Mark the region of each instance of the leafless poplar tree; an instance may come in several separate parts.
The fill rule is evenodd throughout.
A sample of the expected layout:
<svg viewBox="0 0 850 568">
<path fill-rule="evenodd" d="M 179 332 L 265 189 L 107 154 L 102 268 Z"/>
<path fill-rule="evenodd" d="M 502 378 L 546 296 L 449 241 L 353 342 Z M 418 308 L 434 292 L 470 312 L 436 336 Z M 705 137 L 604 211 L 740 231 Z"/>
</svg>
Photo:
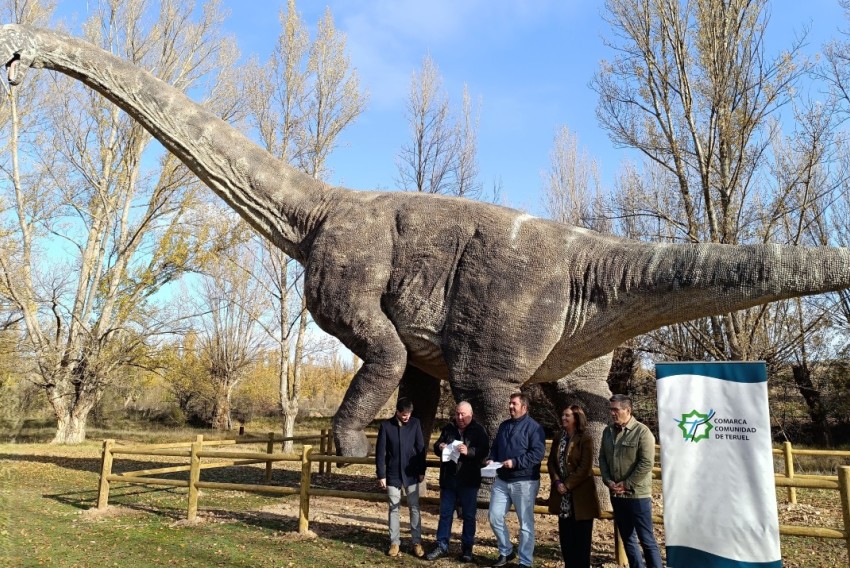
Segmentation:
<svg viewBox="0 0 850 568">
<path fill-rule="evenodd" d="M 3 189 L 16 205 L 15 227 L 10 236 L 20 254 L 4 259 L 0 269 L 26 324 L 26 341 L 32 351 L 38 383 L 46 392 L 57 419 L 56 443 L 74 443 L 84 440 L 88 414 L 112 382 L 120 379 L 122 367 L 144 364 L 150 336 L 161 331 L 162 322 L 149 298 L 193 264 L 205 245 L 190 216 L 198 184 L 185 167 L 168 153 L 151 172 L 141 165 L 151 137 L 112 104 L 74 82 L 57 78 L 48 99 L 40 103 L 42 132 L 21 132 L 16 88 L 12 92 L 10 184 Z M 154 10 L 147 1 L 93 3 L 91 16 L 84 25 L 85 37 L 183 89 L 201 86 L 212 70 L 226 65 L 233 52 L 219 34 L 218 5 L 210 2 L 196 19 L 192 4 L 165 0 Z M 46 182 L 60 189 L 48 192 L 40 188 Z M 42 195 L 55 196 L 49 204 Z"/>
<path fill-rule="evenodd" d="M 246 259 L 259 260 L 259 242 L 252 239 L 207 262 L 207 273 L 200 284 L 199 297 L 201 302 L 200 309 L 198 346 L 201 360 L 208 374 L 213 391 L 212 427 L 221 430 L 230 430 L 232 426 L 231 403 L 233 390 L 246 375 L 260 353 L 264 335 L 260 323 L 267 310 L 269 297 L 263 293 L 249 265 L 246 270 Z"/>
<path fill-rule="evenodd" d="M 600 208 L 602 199 L 599 173 L 596 161 L 580 149 L 578 138 L 566 126 L 562 126 L 556 133 L 553 147 L 550 153 L 550 169 L 543 173 L 543 189 L 544 207 L 549 217 L 560 222 L 606 232 L 604 218 L 596 209 Z"/>
<path fill-rule="evenodd" d="M 411 136 L 410 141 L 402 147 L 397 159 L 398 183 L 404 190 L 476 198 L 480 196 L 482 186 L 478 178 L 477 147 L 477 137 L 479 117 L 465 85 L 464 88 L 460 118 L 456 120 L 453 116 L 449 99 L 443 88 L 443 81 L 436 64 L 430 56 L 426 56 L 423 60 L 421 69 L 412 75 L 407 108 L 407 115 Z"/>
<path fill-rule="evenodd" d="M 637 149 L 646 167 L 624 171 L 614 196 L 610 216 L 620 233 L 642 239 L 739 244 L 751 242 L 801 243 L 799 227 L 811 220 L 819 200 L 828 199 L 830 182 L 814 174 L 825 161 L 834 125 L 825 109 L 807 103 L 794 88 L 811 67 L 798 51 L 805 38 L 797 38 L 787 51 L 768 58 L 764 40 L 768 17 L 766 0 L 701 0 L 697 2 L 658 0 L 607 0 L 606 11 L 616 39 L 609 44 L 617 57 L 603 64 L 591 84 L 600 96 L 596 114 L 616 145 Z M 805 302 L 771 305 L 665 328 L 644 337 L 643 348 L 664 358 L 737 360 L 764 359 L 776 370 L 803 344 L 804 334 L 818 327 L 818 315 L 804 310 Z M 795 133 L 786 137 L 779 126 L 793 122 Z"/>
<path fill-rule="evenodd" d="M 272 57 L 264 66 L 254 65 L 254 71 L 247 75 L 251 117 L 256 127 L 262 143 L 270 152 L 290 162 L 298 164 L 305 172 L 321 180 L 326 174 L 326 159 L 338 143 L 341 132 L 363 112 L 367 96 L 361 91 L 356 71 L 352 70 L 345 46 L 345 37 L 336 30 L 330 10 L 326 11 L 319 23 L 316 39 L 311 42 L 294 0 L 288 0 L 287 9 L 280 16 L 282 30 Z M 306 308 L 306 300 L 300 292 L 303 273 L 301 267 L 273 246 L 265 246 L 263 271 L 267 289 L 274 299 L 277 317 L 275 339 L 279 347 L 280 362 L 279 375 L 280 404 L 284 436 L 292 436 L 299 407 L 305 354 L 312 349 L 307 345 L 309 314 Z M 291 443 L 286 443 L 284 451 L 291 449 Z"/>
</svg>

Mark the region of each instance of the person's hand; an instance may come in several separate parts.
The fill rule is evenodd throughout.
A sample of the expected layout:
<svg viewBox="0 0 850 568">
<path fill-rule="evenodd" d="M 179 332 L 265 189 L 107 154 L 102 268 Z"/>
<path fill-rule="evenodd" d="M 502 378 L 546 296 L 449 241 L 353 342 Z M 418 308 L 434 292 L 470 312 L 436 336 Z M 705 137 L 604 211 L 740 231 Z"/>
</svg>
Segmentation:
<svg viewBox="0 0 850 568">
<path fill-rule="evenodd" d="M 485 466 L 487 466 L 494 462 L 492 461 L 494 460 L 487 459 L 484 463 Z"/>
<path fill-rule="evenodd" d="M 508 459 L 502 462 L 502 467 L 509 469 L 511 469 L 515 466 L 512 459 Z"/>
<path fill-rule="evenodd" d="M 446 443 L 441 443 L 439 447 L 441 451 L 444 450 L 447 445 Z"/>
<path fill-rule="evenodd" d="M 385 489 L 387 488 L 386 479 L 378 479 L 378 484 L 381 489 Z"/>
<path fill-rule="evenodd" d="M 461 455 L 467 455 L 468 451 L 468 449 L 466 445 L 464 444 L 462 444 L 458 446 L 458 450 Z"/>
<path fill-rule="evenodd" d="M 423 474 L 421 475 L 419 475 L 419 481 L 420 483 L 424 481 L 425 477 L 425 475 Z"/>
<path fill-rule="evenodd" d="M 621 495 L 626 493 L 626 490 L 624 482 L 612 482 L 611 487 L 612 490 L 615 495 Z"/>
<path fill-rule="evenodd" d="M 556 482 L 556 488 L 558 492 L 562 495 L 564 495 L 567 491 L 565 484 L 559 480 L 557 481 Z"/>
</svg>

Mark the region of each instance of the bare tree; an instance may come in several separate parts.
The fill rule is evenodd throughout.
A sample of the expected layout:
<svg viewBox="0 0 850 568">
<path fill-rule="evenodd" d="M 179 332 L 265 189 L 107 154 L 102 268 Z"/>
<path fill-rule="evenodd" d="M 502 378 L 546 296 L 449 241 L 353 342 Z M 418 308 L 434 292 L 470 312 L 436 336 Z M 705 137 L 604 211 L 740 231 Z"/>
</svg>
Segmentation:
<svg viewBox="0 0 850 568">
<path fill-rule="evenodd" d="M 331 13 L 328 9 L 319 23 L 316 40 L 310 41 L 304 24 L 297 12 L 294 0 L 289 0 L 286 11 L 280 15 L 282 29 L 275 52 L 267 63 L 249 75 L 250 113 L 263 144 L 271 152 L 288 161 L 297 163 L 303 170 L 317 179 L 325 177 L 327 158 L 339 142 L 340 133 L 363 112 L 367 98 L 361 91 L 357 74 L 351 68 L 345 45 L 345 37 L 336 30 Z M 284 436 L 292 436 L 299 407 L 303 377 L 303 364 L 308 350 L 309 314 L 306 308 L 306 298 L 300 293 L 303 269 L 273 246 L 265 246 L 263 269 L 266 291 L 274 300 L 277 317 L 275 337 L 280 356 L 279 379 L 280 406 Z M 291 449 L 291 442 L 285 445 L 284 451 Z"/>
<path fill-rule="evenodd" d="M 560 222 L 606 232 L 603 219 L 596 210 L 602 203 L 599 172 L 596 161 L 579 148 L 578 138 L 564 125 L 556 133 L 553 147 L 550 153 L 550 167 L 543 175 L 543 183 L 544 207 L 549 217 Z"/>
<path fill-rule="evenodd" d="M 797 37 L 787 51 L 769 58 L 765 51 L 768 0 L 701 0 L 693 3 L 674 0 L 606 0 L 606 11 L 616 39 L 609 44 L 617 55 L 611 62 L 603 62 L 592 83 L 599 96 L 597 116 L 616 144 L 638 150 L 645 160 L 644 166 L 625 171 L 615 192 L 610 217 L 620 232 L 634 238 L 676 241 L 729 243 L 768 242 L 801 243 L 801 228 L 810 222 L 819 202 L 830 198 L 832 182 L 817 172 L 827 159 L 834 125 L 828 110 L 806 102 L 795 87 L 812 66 L 799 53 L 805 37 Z M 641 347 L 664 358 L 737 360 L 766 359 L 773 369 L 787 362 L 819 324 L 818 317 L 801 303 L 775 304 L 664 328 L 642 338 Z M 782 130 L 795 130 L 789 137 Z"/>
<path fill-rule="evenodd" d="M 480 120 L 480 101 L 477 109 L 473 106 L 467 85 L 464 85 L 462 101 L 462 110 L 460 119 L 457 126 L 457 155 L 454 166 L 453 175 L 455 186 L 454 192 L 457 196 L 475 199 L 481 197 L 482 185 L 479 179 L 478 151 L 478 132 Z"/>
<path fill-rule="evenodd" d="M 411 132 L 411 141 L 402 148 L 397 163 L 400 186 L 408 191 L 450 194 L 454 187 L 451 174 L 457 154 L 457 137 L 451 119 L 449 100 L 442 86 L 442 78 L 436 65 L 429 55 L 423 59 L 421 70 L 412 75 L 407 111 Z"/>
<path fill-rule="evenodd" d="M 57 77 L 49 97 L 38 107 L 45 111 L 41 131 L 25 142 L 14 115 L 11 120 L 11 153 L 9 199 L 16 204 L 17 225 L 11 235 L 20 254 L 3 261 L 0 271 L 25 321 L 27 342 L 33 353 L 39 385 L 46 392 L 57 419 L 56 443 L 74 443 L 84 440 L 88 414 L 123 367 L 144 364 L 150 337 L 162 331 L 163 322 L 149 298 L 190 267 L 206 247 L 201 232 L 193 229 L 192 209 L 199 184 L 183 165 L 169 153 L 161 156 L 156 169 L 143 168 L 143 157 L 152 138 L 112 104 L 75 83 Z M 83 29 L 89 40 L 157 73 L 163 79 L 183 89 L 200 86 L 212 70 L 226 65 L 235 53 L 219 34 L 219 7 L 212 1 L 196 19 L 192 4 L 165 0 L 154 10 L 143 0 L 97 3 Z M 65 259 L 52 262 L 38 251 L 60 247 Z M 61 190 L 45 193 L 39 186 L 48 182 Z M 54 194 L 56 201 L 45 201 L 44 194 Z"/>
<path fill-rule="evenodd" d="M 262 293 L 258 282 L 253 276 L 253 271 L 245 269 L 246 259 L 259 260 L 258 242 L 252 239 L 220 256 L 208 264 L 208 272 L 200 284 L 199 296 L 201 300 L 199 347 L 202 361 L 213 389 L 212 427 L 221 430 L 230 430 L 232 426 L 231 403 L 233 390 L 240 383 L 256 360 L 262 348 L 262 336 L 261 320 L 268 307 L 268 297 Z"/>
<path fill-rule="evenodd" d="M 341 132 L 359 116 L 365 108 L 367 97 L 361 90 L 357 73 L 351 67 L 350 60 L 346 52 L 346 37 L 337 31 L 330 10 L 326 9 L 325 14 L 318 24 L 317 36 L 310 47 L 307 71 L 311 74 L 312 82 L 303 111 L 305 127 L 301 132 L 307 137 L 300 146 L 305 149 L 300 159 L 301 169 L 317 179 L 324 179 L 327 174 L 325 170 L 327 158 L 337 145 Z"/>
<path fill-rule="evenodd" d="M 477 153 L 477 142 L 480 101 L 477 107 L 473 104 L 466 85 L 463 90 L 460 117 L 454 118 L 449 99 L 443 87 L 443 81 L 436 64 L 430 56 L 426 56 L 423 60 L 421 69 L 412 75 L 406 112 L 412 138 L 401 149 L 397 158 L 398 185 L 406 191 L 452 195 L 470 198 L 481 198 L 482 184 L 478 178 L 479 172 Z"/>
</svg>

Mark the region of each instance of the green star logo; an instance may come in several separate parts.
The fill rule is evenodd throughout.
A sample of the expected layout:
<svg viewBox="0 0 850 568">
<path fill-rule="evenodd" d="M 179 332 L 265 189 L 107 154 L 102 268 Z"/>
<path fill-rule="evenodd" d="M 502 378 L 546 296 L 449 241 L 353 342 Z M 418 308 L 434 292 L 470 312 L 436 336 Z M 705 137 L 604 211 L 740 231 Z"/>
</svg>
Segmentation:
<svg viewBox="0 0 850 568">
<path fill-rule="evenodd" d="M 679 428 L 682 432 L 684 439 L 693 442 L 698 442 L 704 439 L 709 439 L 713 426 L 710 421 L 716 413 L 711 409 L 707 414 L 701 413 L 695 409 L 690 412 L 682 415 L 681 420 L 677 420 Z"/>
</svg>

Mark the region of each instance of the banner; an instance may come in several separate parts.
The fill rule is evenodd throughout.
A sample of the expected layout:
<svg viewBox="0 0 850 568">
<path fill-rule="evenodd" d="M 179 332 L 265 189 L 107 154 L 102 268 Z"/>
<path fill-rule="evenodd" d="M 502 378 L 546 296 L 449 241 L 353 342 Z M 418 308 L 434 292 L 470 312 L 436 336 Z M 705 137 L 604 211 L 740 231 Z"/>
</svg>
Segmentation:
<svg viewBox="0 0 850 568">
<path fill-rule="evenodd" d="M 667 567 L 672 568 L 777 568 L 782 567 L 767 392 L 767 374 L 764 362 L 747 363 L 658 363 L 656 367 Z"/>
</svg>

